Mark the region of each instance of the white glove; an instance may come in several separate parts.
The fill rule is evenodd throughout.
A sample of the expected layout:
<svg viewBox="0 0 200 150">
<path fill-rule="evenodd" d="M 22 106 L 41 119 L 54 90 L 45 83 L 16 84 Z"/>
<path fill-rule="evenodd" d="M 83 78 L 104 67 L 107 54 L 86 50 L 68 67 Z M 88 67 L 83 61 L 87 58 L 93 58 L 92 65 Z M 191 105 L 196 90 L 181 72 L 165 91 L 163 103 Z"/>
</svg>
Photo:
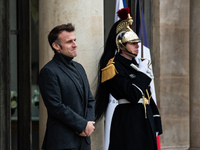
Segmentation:
<svg viewBox="0 0 200 150">
<path fill-rule="evenodd" d="M 142 72 L 147 73 L 148 67 L 148 60 L 147 59 L 143 60 L 139 59 L 139 68 Z"/>
<path fill-rule="evenodd" d="M 149 68 L 147 70 L 147 74 L 149 74 L 149 75 L 153 80 L 154 76 L 152 70 Z"/>
<path fill-rule="evenodd" d="M 154 77 L 152 71 L 148 66 L 148 60 L 146 59 L 142 61 L 143 60 L 139 59 L 139 67 L 138 67 L 132 63 L 132 64 L 129 65 L 136 70 L 141 72 L 145 74 L 151 78 L 152 80 Z"/>
</svg>

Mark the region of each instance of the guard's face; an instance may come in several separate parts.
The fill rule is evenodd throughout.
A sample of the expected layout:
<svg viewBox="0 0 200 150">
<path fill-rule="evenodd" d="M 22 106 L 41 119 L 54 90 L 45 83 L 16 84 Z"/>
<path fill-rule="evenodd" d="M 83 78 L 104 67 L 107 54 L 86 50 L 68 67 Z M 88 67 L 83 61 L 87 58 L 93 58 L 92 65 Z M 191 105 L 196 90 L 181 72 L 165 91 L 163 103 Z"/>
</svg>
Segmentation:
<svg viewBox="0 0 200 150">
<path fill-rule="evenodd" d="M 58 35 L 58 40 L 60 44 L 59 46 L 59 44 L 54 42 L 53 45 L 53 46 L 56 50 L 57 52 L 69 57 L 73 58 L 77 56 L 77 54 L 76 47 L 77 49 L 76 39 L 74 33 L 75 32 L 71 32 L 63 31 Z"/>
<path fill-rule="evenodd" d="M 137 56 L 139 51 L 139 47 L 138 43 L 126 43 L 126 49 L 130 51 L 131 53 L 135 54 L 135 56 L 131 54 L 124 50 L 122 51 L 122 55 L 123 55 L 128 58 L 131 59 L 132 59 L 132 58 Z"/>
</svg>

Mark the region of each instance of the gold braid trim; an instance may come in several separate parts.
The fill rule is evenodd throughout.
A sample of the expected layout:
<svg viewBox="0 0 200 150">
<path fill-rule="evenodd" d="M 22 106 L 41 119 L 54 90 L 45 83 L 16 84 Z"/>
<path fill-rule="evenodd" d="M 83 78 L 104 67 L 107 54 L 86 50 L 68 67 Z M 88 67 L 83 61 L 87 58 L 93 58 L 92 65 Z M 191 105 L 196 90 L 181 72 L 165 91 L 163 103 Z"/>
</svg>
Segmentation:
<svg viewBox="0 0 200 150">
<path fill-rule="evenodd" d="M 149 93 L 147 89 L 146 90 L 147 95 L 149 102 L 150 105 L 150 100 L 152 96 L 152 92 L 150 96 Z"/>
<path fill-rule="evenodd" d="M 147 104 L 150 104 L 150 98 L 152 97 L 152 93 L 150 96 L 148 90 L 146 88 L 146 91 L 148 99 L 144 96 L 146 95 L 142 95 L 144 108 L 145 114 L 145 118 L 147 118 L 146 107 Z"/>
<path fill-rule="evenodd" d="M 142 99 L 143 97 L 143 103 L 145 114 L 145 118 L 147 118 L 146 107 L 146 106 L 148 103 L 147 99 L 143 94 Z"/>
<path fill-rule="evenodd" d="M 116 74 L 117 73 L 118 73 L 116 69 L 114 63 L 116 62 L 112 61 L 115 59 L 113 57 L 112 60 L 111 58 L 105 68 L 101 69 L 102 73 L 101 79 L 101 83 L 102 83 L 108 80 L 113 78 Z"/>
</svg>

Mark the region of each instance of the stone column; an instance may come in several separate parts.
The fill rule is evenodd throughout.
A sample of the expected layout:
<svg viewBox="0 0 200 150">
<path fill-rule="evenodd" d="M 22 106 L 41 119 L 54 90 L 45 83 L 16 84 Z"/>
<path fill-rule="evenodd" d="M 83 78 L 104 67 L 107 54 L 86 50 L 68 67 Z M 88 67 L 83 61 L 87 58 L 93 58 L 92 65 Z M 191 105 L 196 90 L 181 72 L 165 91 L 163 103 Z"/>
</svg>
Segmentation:
<svg viewBox="0 0 200 150">
<path fill-rule="evenodd" d="M 81 0 L 40 0 L 39 3 L 39 20 L 39 62 L 40 68 L 50 60 L 52 59 L 53 53 L 48 43 L 47 36 L 50 30 L 57 25 L 67 23 L 71 23 L 75 26 L 76 30 L 75 32 L 78 46 L 77 50 L 78 56 L 74 59 L 81 63 L 84 67 L 88 76 L 91 87 L 92 92 L 94 93 L 96 86 L 97 65 L 103 50 L 103 0 L 89 0 L 85 1 Z M 92 136 L 92 150 L 103 150 L 103 125 L 101 121 L 100 123 L 96 125 L 96 129 L 94 134 Z M 46 108 L 45 108 L 41 98 L 40 99 L 40 121 L 39 125 L 40 127 L 39 131 L 40 135 L 40 150 L 43 139 L 46 126 Z"/>
<path fill-rule="evenodd" d="M 199 143 L 200 135 L 200 130 L 199 126 L 200 118 L 200 91 L 200 69 L 199 65 L 200 59 L 200 42 L 199 44 L 200 38 L 200 27 L 199 29 L 200 24 L 200 20 L 199 16 L 200 12 L 200 1 L 198 0 L 192 0 L 194 1 L 190 1 L 190 150 L 200 150 L 200 141 Z"/>
<path fill-rule="evenodd" d="M 189 14 L 190 9 L 189 0 L 155 0 L 153 3 L 154 8 L 153 29 L 153 49 L 155 48 L 153 56 L 155 60 L 156 68 L 154 67 L 155 76 L 156 80 L 156 88 L 160 88 L 157 91 L 157 99 L 162 119 L 163 129 L 164 133 L 161 136 L 161 144 L 162 150 L 166 149 L 173 150 L 185 150 L 189 148 L 189 119 L 190 115 L 189 106 L 189 45 Z"/>
</svg>

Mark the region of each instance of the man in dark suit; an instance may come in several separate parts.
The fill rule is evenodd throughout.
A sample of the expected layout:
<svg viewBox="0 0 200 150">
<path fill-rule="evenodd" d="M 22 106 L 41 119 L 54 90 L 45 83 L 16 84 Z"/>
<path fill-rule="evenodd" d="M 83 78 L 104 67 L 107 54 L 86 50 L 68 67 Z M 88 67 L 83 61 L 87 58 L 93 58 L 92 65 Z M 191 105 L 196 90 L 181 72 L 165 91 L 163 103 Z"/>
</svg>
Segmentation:
<svg viewBox="0 0 200 150">
<path fill-rule="evenodd" d="M 54 50 L 55 54 L 52 60 L 49 62 L 41 69 L 39 77 L 39 85 L 41 94 L 48 113 L 46 132 L 45 135 L 42 148 L 46 150 L 86 150 L 91 150 L 90 146 L 91 142 L 89 137 L 95 129 L 94 124 L 94 112 L 95 100 L 92 95 L 90 89 L 87 77 L 84 69 L 81 64 L 72 60 L 77 54 L 76 47 L 77 49 L 76 39 L 74 33 L 75 27 L 70 23 L 57 26 L 51 30 L 48 36 L 48 40 L 51 47 Z"/>
</svg>

